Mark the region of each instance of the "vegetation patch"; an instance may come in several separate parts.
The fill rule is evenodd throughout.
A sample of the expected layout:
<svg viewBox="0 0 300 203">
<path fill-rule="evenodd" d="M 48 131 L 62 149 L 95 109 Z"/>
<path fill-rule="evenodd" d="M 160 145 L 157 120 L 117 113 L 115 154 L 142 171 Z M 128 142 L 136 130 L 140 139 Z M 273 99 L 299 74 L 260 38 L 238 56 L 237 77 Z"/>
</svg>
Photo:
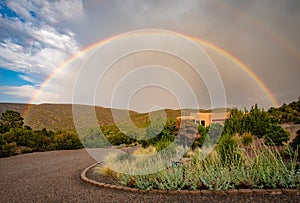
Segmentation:
<svg viewBox="0 0 300 203">
<path fill-rule="evenodd" d="M 283 161 L 278 151 L 275 151 L 264 145 L 257 146 L 253 146 L 254 155 L 250 156 L 243 151 L 238 149 L 236 145 L 232 145 L 232 141 L 227 136 L 216 148 L 213 152 L 206 157 L 198 148 L 187 163 L 171 164 L 165 168 L 157 172 L 143 175 L 131 175 L 127 173 L 118 173 L 106 168 L 102 169 L 102 175 L 110 175 L 118 181 L 122 186 L 133 187 L 146 190 L 152 190 L 156 189 L 165 190 L 194 190 L 198 189 L 221 190 L 248 188 L 252 189 L 255 188 L 263 189 L 274 188 L 300 188 L 300 171 L 295 158 L 291 159 L 287 162 Z M 125 157 L 109 155 L 106 161 L 112 163 L 118 163 L 121 168 L 122 165 L 122 171 L 127 170 L 132 173 L 139 168 L 144 160 L 135 159 L 130 161 Z M 152 160 L 147 160 L 150 166 Z"/>
<path fill-rule="evenodd" d="M 24 126 L 23 118 L 21 116 L 19 112 L 8 110 L 3 112 L 0 120 L 0 157 L 4 157 L 9 156 L 26 153 L 39 151 L 56 150 L 74 149 L 78 149 L 83 147 L 80 140 L 74 132 L 70 131 L 57 131 L 55 132 L 46 130 L 45 128 L 41 130 L 33 130 L 28 126 Z"/>
<path fill-rule="evenodd" d="M 298 155 L 299 151 L 300 130 L 298 130 L 296 138 L 288 145 L 289 133 L 279 125 L 282 120 L 276 119 L 272 111 L 265 111 L 256 105 L 249 110 L 242 111 L 237 109 L 232 109 L 229 118 L 225 120 L 224 127 L 219 124 L 213 124 L 207 127 L 185 124 L 182 126 L 177 126 L 175 121 L 168 121 L 166 125 L 160 130 L 150 128 L 145 135 L 150 137 L 155 134 L 154 138 L 139 141 L 145 149 L 141 149 L 132 155 L 144 155 L 142 156 L 132 156 L 129 154 L 111 154 L 106 157 L 105 162 L 105 166 L 115 171 L 113 177 L 122 185 L 128 187 L 133 187 L 148 190 L 187 190 L 204 189 L 215 190 L 242 189 L 300 188 L 300 171 Z M 189 156 L 188 161 L 180 160 L 176 160 L 176 155 L 183 150 L 186 146 L 175 140 L 193 138 L 192 149 L 184 156 Z M 206 155 L 205 146 L 213 147 L 212 152 Z M 155 159 L 147 158 L 147 156 L 151 157 L 155 151 L 157 155 Z M 296 107 L 300 100 L 292 105 Z M 220 134 L 220 129 L 223 129 Z"/>
</svg>

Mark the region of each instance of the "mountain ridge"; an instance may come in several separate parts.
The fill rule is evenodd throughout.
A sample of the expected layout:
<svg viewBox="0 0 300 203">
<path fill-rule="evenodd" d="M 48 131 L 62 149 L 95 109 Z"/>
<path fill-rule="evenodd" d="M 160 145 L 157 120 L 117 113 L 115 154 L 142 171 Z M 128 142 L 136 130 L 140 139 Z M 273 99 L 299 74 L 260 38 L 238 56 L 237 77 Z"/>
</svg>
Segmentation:
<svg viewBox="0 0 300 203">
<path fill-rule="evenodd" d="M 11 110 L 19 112 L 24 118 L 24 124 L 31 127 L 35 130 L 39 130 L 44 128 L 55 131 L 58 130 L 75 130 L 73 118 L 73 109 L 78 110 L 79 114 L 80 123 L 82 126 L 89 127 L 89 123 L 88 120 L 95 115 L 90 115 L 91 109 L 95 111 L 98 124 L 99 126 L 106 125 L 115 125 L 115 120 L 120 120 L 125 122 L 129 119 L 136 125 L 140 127 L 147 125 L 150 120 L 149 113 L 140 113 L 132 110 L 109 108 L 99 106 L 95 106 L 76 104 L 53 104 L 49 103 L 37 104 L 13 103 L 0 103 L 0 115 L 7 110 Z M 166 109 L 151 112 L 151 113 L 156 112 L 165 111 L 167 119 L 176 119 L 176 117 L 183 115 L 188 115 L 192 112 L 207 112 L 212 110 L 182 109 L 183 110 Z M 227 109 L 220 109 L 223 110 L 229 110 Z"/>
</svg>

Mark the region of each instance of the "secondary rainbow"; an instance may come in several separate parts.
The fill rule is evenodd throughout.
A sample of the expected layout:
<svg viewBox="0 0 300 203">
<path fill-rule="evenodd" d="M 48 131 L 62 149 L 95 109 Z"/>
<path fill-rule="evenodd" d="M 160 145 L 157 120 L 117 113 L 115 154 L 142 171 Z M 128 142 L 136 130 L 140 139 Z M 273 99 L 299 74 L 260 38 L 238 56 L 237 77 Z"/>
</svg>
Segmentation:
<svg viewBox="0 0 300 203">
<path fill-rule="evenodd" d="M 187 36 L 194 41 L 195 41 L 214 50 L 223 55 L 230 60 L 236 64 L 251 77 L 268 96 L 272 102 L 275 107 L 279 106 L 279 105 L 272 93 L 260 78 L 246 65 L 241 61 L 231 54 L 223 49 L 220 48 L 213 44 L 198 38 L 190 36 Z"/>
<path fill-rule="evenodd" d="M 176 35 L 186 38 L 198 43 L 203 46 L 210 48 L 215 51 L 221 54 L 236 64 L 250 77 L 255 81 L 262 90 L 270 99 L 274 106 L 279 106 L 277 101 L 272 94 L 272 93 L 263 82 L 248 66 L 231 54 L 225 50 L 215 45 L 210 42 L 204 40 L 193 36 L 185 35 L 176 33 Z M 81 51 L 67 59 L 63 64 L 53 71 L 53 73 L 45 80 L 32 98 L 29 103 L 33 103 L 43 89 L 52 78 L 67 65 L 73 61 L 77 58 L 90 51 L 94 49 L 110 42 L 121 37 L 132 35 L 141 35 L 143 32 L 139 32 L 137 33 L 133 32 L 129 32 L 129 33 L 122 34 L 111 37 L 100 41 L 87 47 Z M 25 117 L 29 111 L 30 109 L 30 105 L 28 105 L 27 109 L 24 111 L 23 116 Z M 158 32 L 156 33 L 152 31 L 151 33 L 158 34 L 163 34 Z M 173 32 L 167 32 L 170 34 Z M 144 33 L 147 33 L 147 31 L 144 32 Z"/>
</svg>

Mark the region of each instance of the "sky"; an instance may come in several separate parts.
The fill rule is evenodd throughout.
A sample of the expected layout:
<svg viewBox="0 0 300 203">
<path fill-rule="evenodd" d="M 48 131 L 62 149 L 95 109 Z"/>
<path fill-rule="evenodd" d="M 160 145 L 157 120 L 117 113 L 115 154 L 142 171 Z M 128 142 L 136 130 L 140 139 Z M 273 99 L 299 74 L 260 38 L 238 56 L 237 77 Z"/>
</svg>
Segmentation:
<svg viewBox="0 0 300 203">
<path fill-rule="evenodd" d="M 76 103 L 118 108 L 128 108 L 142 112 L 160 108 L 204 108 L 229 107 L 248 108 L 256 103 L 263 108 L 267 108 L 298 99 L 300 95 L 300 0 L 294 0 L 225 0 L 85 0 L 0 0 L 0 102 L 35 103 Z"/>
</svg>

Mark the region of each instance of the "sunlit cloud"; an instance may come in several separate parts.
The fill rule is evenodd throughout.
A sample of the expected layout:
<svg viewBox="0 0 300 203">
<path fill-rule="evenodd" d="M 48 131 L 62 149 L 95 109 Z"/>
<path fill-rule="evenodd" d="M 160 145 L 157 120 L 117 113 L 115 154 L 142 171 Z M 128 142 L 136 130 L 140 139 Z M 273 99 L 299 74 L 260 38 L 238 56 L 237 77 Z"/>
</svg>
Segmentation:
<svg viewBox="0 0 300 203">
<path fill-rule="evenodd" d="M 28 1 L 18 0 L 16 1 L 8 1 L 9 10 L 10 9 L 15 12 L 15 16 L 2 18 L 0 22 L 0 29 L 5 31 L 0 36 L 1 37 L 0 50 L 0 66 L 9 69 L 26 74 L 30 74 L 39 75 L 45 78 L 56 68 L 61 64 L 69 57 L 77 52 L 81 49 L 81 45 L 76 39 L 76 34 L 67 28 L 58 27 L 52 24 L 57 22 L 61 16 L 68 17 L 77 8 L 76 3 L 80 6 L 81 1 L 55 1 L 53 4 L 47 1 Z M 38 81 L 30 81 L 32 82 L 41 83 L 42 80 Z"/>
</svg>

